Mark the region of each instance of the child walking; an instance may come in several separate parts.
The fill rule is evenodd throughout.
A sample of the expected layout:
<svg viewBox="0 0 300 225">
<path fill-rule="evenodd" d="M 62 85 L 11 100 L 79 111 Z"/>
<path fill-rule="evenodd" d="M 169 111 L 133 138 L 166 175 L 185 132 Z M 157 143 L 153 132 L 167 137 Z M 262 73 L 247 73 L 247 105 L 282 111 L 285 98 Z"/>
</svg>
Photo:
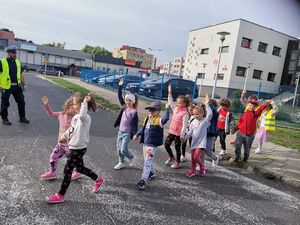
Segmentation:
<svg viewBox="0 0 300 225">
<path fill-rule="evenodd" d="M 162 117 L 160 116 L 161 106 L 160 102 L 152 102 L 149 106 L 144 109 L 149 110 L 149 115 L 144 119 L 143 126 L 137 133 L 133 138 L 133 140 L 137 140 L 140 135 L 141 137 L 140 143 L 144 143 L 143 144 L 144 166 L 141 180 L 136 184 L 140 190 L 144 190 L 146 181 L 151 180 L 155 176 L 154 169 L 154 157 L 157 151 L 157 148 L 163 144 L 163 137 L 164 133 L 163 130 L 163 126 L 168 122 L 169 118 L 169 104 L 166 104 L 166 108 Z"/>
<path fill-rule="evenodd" d="M 122 95 L 122 88 L 124 81 L 122 78 L 119 83 L 118 94 L 119 101 L 122 107 L 117 118 L 115 122 L 114 127 L 119 127 L 119 130 L 117 140 L 117 149 L 119 160 L 118 164 L 114 168 L 115 170 L 119 170 L 125 167 L 124 161 L 125 157 L 129 159 L 129 166 L 134 166 L 135 162 L 134 155 L 130 151 L 128 147 L 130 139 L 132 139 L 138 128 L 138 114 L 136 108 L 137 108 L 138 100 L 136 95 L 130 93 L 125 95 L 125 102 Z"/>
<path fill-rule="evenodd" d="M 189 117 L 186 129 L 186 132 L 184 133 L 187 133 L 189 129 L 189 127 L 192 121 L 195 119 L 193 115 L 193 110 L 194 108 L 197 104 L 193 102 L 193 103 L 190 104 L 188 108 Z M 185 162 L 186 160 L 185 155 L 186 151 L 187 141 L 183 141 L 181 147 L 181 162 Z M 189 144 L 191 144 L 191 139 L 189 139 Z"/>
<path fill-rule="evenodd" d="M 275 103 L 272 101 L 266 103 L 267 107 L 266 108 L 262 113 L 259 119 L 259 124 L 258 129 L 255 136 L 255 139 L 259 141 L 259 147 L 254 152 L 258 154 L 261 153 L 263 144 L 267 139 L 269 135 L 269 133 L 275 131 L 275 116 L 277 111 L 277 107 Z"/>
<path fill-rule="evenodd" d="M 73 106 L 73 101 L 72 97 L 66 100 L 64 104 L 64 111 L 57 112 L 53 112 L 49 104 L 49 100 L 47 96 L 43 96 L 42 98 L 42 102 L 45 110 L 49 116 L 53 118 L 57 118 L 59 121 L 59 130 L 58 141 L 59 141 L 63 134 L 70 126 L 71 121 L 73 117 L 76 113 Z M 63 156 L 68 154 L 69 152 L 68 146 L 69 145 L 65 144 L 58 143 L 53 150 L 51 155 L 50 156 L 50 164 L 49 171 L 41 175 L 40 178 L 44 180 L 49 180 L 56 179 L 56 172 L 58 160 Z M 75 170 L 74 169 L 72 176 L 72 180 L 78 179 L 78 178 L 82 175 Z"/>
<path fill-rule="evenodd" d="M 181 95 L 177 97 L 176 103 L 173 103 L 171 84 L 168 87 L 168 102 L 172 102 L 170 106 L 172 109 L 173 113 L 168 135 L 165 142 L 165 148 L 169 156 L 168 160 L 164 163 L 167 165 L 171 166 L 171 168 L 178 168 L 182 165 L 180 164 L 181 154 L 181 144 L 183 140 L 185 133 L 189 116 L 187 109 L 189 103 L 185 96 Z M 175 141 L 176 159 L 176 161 L 172 152 L 171 147 L 170 147 L 173 141 Z"/>
<path fill-rule="evenodd" d="M 247 162 L 248 159 L 250 154 L 250 149 L 251 149 L 255 134 L 257 118 L 261 115 L 262 111 L 267 107 L 267 102 L 270 102 L 270 100 L 265 103 L 264 103 L 259 106 L 258 107 L 259 103 L 257 98 L 250 98 L 246 106 L 246 109 L 240 118 L 237 126 L 238 130 L 236 135 L 235 146 L 235 151 L 236 157 L 233 164 L 237 164 L 241 163 L 241 149 L 243 144 L 244 146 L 244 155 L 243 162 Z"/>
<path fill-rule="evenodd" d="M 233 125 L 233 117 L 231 112 L 230 111 L 230 100 L 226 98 L 224 98 L 220 100 L 219 105 L 222 106 L 218 109 L 219 117 L 218 115 L 217 128 L 217 136 L 219 136 L 220 140 L 221 148 L 220 155 L 225 155 L 226 153 L 226 135 L 230 133 L 230 129 Z"/>
<path fill-rule="evenodd" d="M 68 159 L 64 169 L 64 178 L 59 191 L 55 194 L 48 196 L 47 199 L 49 203 L 60 203 L 64 201 L 64 197 L 71 181 L 71 175 L 74 168 L 79 172 L 89 177 L 95 181 L 94 192 L 98 192 L 101 186 L 105 181 L 103 178 L 97 175 L 91 170 L 85 167 L 84 164 L 83 157 L 87 149 L 87 145 L 89 141 L 89 134 L 91 122 L 91 119 L 87 112 L 89 110 L 96 111 L 96 106 L 95 99 L 89 95 L 79 93 L 74 95 L 73 100 L 74 107 L 77 114 L 73 117 L 71 122 L 71 126 L 63 135 L 60 140 L 60 143 L 68 143 L 70 150 L 70 154 L 68 155 Z"/>
<path fill-rule="evenodd" d="M 206 147 L 201 155 L 201 159 L 204 163 L 205 155 L 209 156 L 212 160 L 212 166 L 217 166 L 219 161 L 219 157 L 214 154 L 215 142 L 216 137 L 217 133 L 217 123 L 219 114 L 218 113 L 217 108 L 217 104 L 216 100 L 212 99 L 209 99 L 209 108 L 210 108 L 212 112 L 212 116 L 210 121 L 210 124 L 207 130 L 207 134 Z"/>
<path fill-rule="evenodd" d="M 205 166 L 203 162 L 200 157 L 200 156 L 206 147 L 207 143 L 206 144 L 207 138 L 207 130 L 210 124 L 210 121 L 212 117 L 212 111 L 209 105 L 209 98 L 207 93 L 204 104 L 205 102 L 206 113 L 206 117 L 204 117 L 205 111 L 204 107 L 202 106 L 196 106 L 193 111 L 193 116 L 194 114 L 195 120 L 191 123 L 190 127 L 190 131 L 187 134 L 184 139 L 186 140 L 192 137 L 191 150 L 191 156 L 192 164 L 191 162 L 192 168 L 187 171 L 186 176 L 188 177 L 192 177 L 196 175 L 196 164 L 199 164 L 200 168 L 199 176 L 204 176 L 205 172 Z"/>
</svg>

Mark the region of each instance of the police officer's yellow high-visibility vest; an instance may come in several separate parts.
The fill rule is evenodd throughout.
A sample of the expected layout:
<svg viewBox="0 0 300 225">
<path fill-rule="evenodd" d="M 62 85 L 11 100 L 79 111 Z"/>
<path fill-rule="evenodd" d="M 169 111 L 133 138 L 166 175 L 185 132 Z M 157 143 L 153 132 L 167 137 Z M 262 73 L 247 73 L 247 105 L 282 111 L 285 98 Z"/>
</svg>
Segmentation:
<svg viewBox="0 0 300 225">
<path fill-rule="evenodd" d="M 275 116 L 273 115 L 273 111 L 272 109 L 270 110 L 266 113 L 265 126 L 265 130 L 268 131 L 275 131 Z"/>
<path fill-rule="evenodd" d="M 2 67 L 2 72 L 0 72 L 0 87 L 3 89 L 10 89 L 11 85 L 11 80 L 9 74 L 9 67 L 7 59 L 5 58 L 6 59 L 1 59 Z M 17 70 L 17 80 L 18 84 L 21 84 L 21 64 L 19 60 L 17 59 L 14 61 L 16 62 Z"/>
</svg>

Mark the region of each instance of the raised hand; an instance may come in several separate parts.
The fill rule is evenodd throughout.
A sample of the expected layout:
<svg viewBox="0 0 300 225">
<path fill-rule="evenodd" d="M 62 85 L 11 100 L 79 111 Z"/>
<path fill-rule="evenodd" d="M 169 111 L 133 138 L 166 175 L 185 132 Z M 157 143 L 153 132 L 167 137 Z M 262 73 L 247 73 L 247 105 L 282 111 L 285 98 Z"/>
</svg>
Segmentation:
<svg viewBox="0 0 300 225">
<path fill-rule="evenodd" d="M 171 95 L 172 93 L 172 87 L 170 83 L 168 86 L 168 94 Z"/>
<path fill-rule="evenodd" d="M 47 105 L 49 100 L 48 101 L 48 97 L 46 96 L 44 96 L 41 98 L 43 105 Z"/>
<path fill-rule="evenodd" d="M 204 105 L 205 104 L 207 106 L 209 102 L 209 96 L 207 92 L 205 95 Z"/>
<path fill-rule="evenodd" d="M 124 82 L 124 79 L 122 77 L 119 81 L 119 86 L 123 86 Z"/>
</svg>

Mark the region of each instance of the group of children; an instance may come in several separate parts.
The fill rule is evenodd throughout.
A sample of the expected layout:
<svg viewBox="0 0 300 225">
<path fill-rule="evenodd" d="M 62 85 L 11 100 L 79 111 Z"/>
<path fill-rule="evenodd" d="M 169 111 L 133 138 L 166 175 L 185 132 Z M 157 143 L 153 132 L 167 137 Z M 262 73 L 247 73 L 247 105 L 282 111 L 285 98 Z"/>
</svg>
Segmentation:
<svg viewBox="0 0 300 225">
<path fill-rule="evenodd" d="M 205 172 L 204 155 L 211 157 L 213 166 L 218 165 L 219 156 L 215 155 L 215 140 L 219 136 L 221 147 L 220 155 L 224 155 L 226 151 L 225 139 L 227 134 L 237 131 L 235 143 L 236 163 L 241 162 L 241 148 L 244 144 L 244 163 L 249 158 L 251 146 L 255 136 L 257 119 L 261 116 L 259 128 L 256 137 L 260 142 L 260 146 L 255 152 L 261 152 L 262 143 L 266 140 L 269 131 L 275 129 L 275 110 L 273 101 L 267 101 L 259 106 L 257 98 L 251 97 L 246 103 L 244 91 L 241 99 L 246 105 L 245 111 L 240 118 L 238 125 L 234 126 L 233 118 L 230 109 L 230 101 L 224 98 L 219 101 L 220 109 L 215 99 L 209 99 L 207 93 L 203 104 L 191 103 L 189 96 L 178 96 L 175 103 L 172 97 L 172 87 L 168 86 L 168 101 L 162 116 L 160 114 L 162 107 L 159 102 L 153 102 L 145 108 L 149 113 L 143 121 L 142 127 L 138 129 L 138 115 L 137 110 L 138 100 L 137 95 L 129 93 L 123 97 L 122 88 L 124 83 L 122 78 L 119 83 L 118 94 L 119 101 L 122 107 L 113 126 L 118 127 L 117 146 L 118 164 L 114 166 L 115 171 L 125 167 L 125 157 L 129 162 L 129 166 L 134 166 L 136 161 L 135 157 L 128 148 L 130 140 L 136 141 L 139 137 L 143 147 L 144 165 L 142 175 L 137 185 L 140 190 L 145 189 L 146 181 L 150 180 L 155 176 L 154 165 L 154 158 L 160 145 L 164 145 L 169 159 L 164 163 L 174 169 L 179 168 L 185 160 L 186 143 L 189 142 L 191 151 L 191 168 L 185 173 L 188 178 L 196 175 L 196 165 L 200 166 L 198 175 L 203 176 Z M 91 119 L 87 112 L 96 110 L 95 98 L 89 94 L 85 95 L 76 93 L 66 101 L 62 112 L 53 112 L 46 97 L 42 98 L 43 105 L 49 116 L 58 118 L 60 124 L 58 142 L 50 157 L 50 168 L 48 172 L 40 176 L 44 180 L 56 179 L 57 160 L 66 154 L 68 159 L 64 169 L 64 178 L 60 190 L 56 194 L 50 195 L 47 199 L 49 203 L 59 203 L 64 201 L 64 196 L 71 181 L 77 179 L 83 174 L 89 177 L 95 181 L 94 193 L 98 191 L 105 180 L 84 166 L 83 157 L 87 149 Z M 164 126 L 170 118 L 170 109 L 172 114 L 169 132 L 164 143 Z M 171 145 L 175 141 L 176 159 L 172 151 Z"/>
</svg>

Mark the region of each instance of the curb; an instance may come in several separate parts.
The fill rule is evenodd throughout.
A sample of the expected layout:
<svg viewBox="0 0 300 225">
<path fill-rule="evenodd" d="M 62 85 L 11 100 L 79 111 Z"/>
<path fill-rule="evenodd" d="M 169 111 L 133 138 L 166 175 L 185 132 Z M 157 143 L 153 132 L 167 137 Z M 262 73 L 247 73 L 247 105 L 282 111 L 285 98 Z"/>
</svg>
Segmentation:
<svg viewBox="0 0 300 225">
<path fill-rule="evenodd" d="M 239 168 L 247 169 L 250 172 L 254 172 L 261 175 L 265 178 L 271 180 L 275 180 L 287 185 L 290 187 L 300 190 L 300 180 L 297 180 L 288 176 L 283 175 L 285 174 L 275 172 L 264 168 L 259 167 L 254 164 L 247 162 L 248 163 L 243 163 Z M 227 161 L 229 165 L 234 166 L 232 163 L 235 156 L 233 154 L 227 153 L 225 160 Z"/>
</svg>

